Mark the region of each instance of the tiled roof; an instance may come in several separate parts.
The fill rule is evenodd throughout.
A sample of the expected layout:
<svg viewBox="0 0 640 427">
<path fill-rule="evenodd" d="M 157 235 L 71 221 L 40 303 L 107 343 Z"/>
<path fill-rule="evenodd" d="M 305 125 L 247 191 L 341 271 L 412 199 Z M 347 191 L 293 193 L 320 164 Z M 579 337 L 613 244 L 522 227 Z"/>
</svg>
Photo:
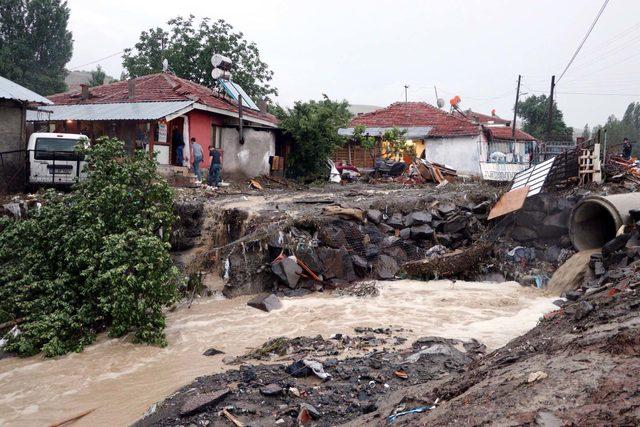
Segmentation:
<svg viewBox="0 0 640 427">
<path fill-rule="evenodd" d="M 445 137 L 478 135 L 480 131 L 479 127 L 470 122 L 469 120 L 455 116 L 439 109 L 429 104 L 420 102 L 397 102 L 385 108 L 368 113 L 362 114 L 352 119 L 349 126 L 352 127 L 360 125 L 371 127 L 433 127 L 428 137 Z"/>
<path fill-rule="evenodd" d="M 504 119 L 498 116 L 484 114 L 473 111 L 469 109 L 469 110 L 464 111 L 464 115 L 470 120 L 476 123 L 481 124 L 488 124 L 492 122 L 495 124 L 507 124 L 511 122 L 510 120 Z"/>
<path fill-rule="evenodd" d="M 509 140 L 513 140 L 512 131 L 512 127 L 502 126 L 493 126 L 489 127 L 485 127 L 493 139 Z M 537 139 L 529 134 L 519 129 L 516 129 L 515 137 L 516 140 L 525 141 L 533 141 Z"/>
<path fill-rule="evenodd" d="M 235 113 L 239 110 L 235 101 L 217 94 L 212 89 L 188 80 L 178 77 L 171 73 L 164 72 L 139 77 L 134 79 L 135 85 L 135 95 L 132 99 L 128 97 L 128 81 L 122 81 L 90 88 L 90 95 L 88 99 L 82 100 L 80 91 L 74 91 L 48 96 L 49 99 L 58 105 L 85 104 L 148 102 L 169 101 L 194 101 L 213 108 L 221 109 Z M 244 108 L 242 114 L 274 123 L 278 122 L 277 118 L 270 114 Z"/>
</svg>

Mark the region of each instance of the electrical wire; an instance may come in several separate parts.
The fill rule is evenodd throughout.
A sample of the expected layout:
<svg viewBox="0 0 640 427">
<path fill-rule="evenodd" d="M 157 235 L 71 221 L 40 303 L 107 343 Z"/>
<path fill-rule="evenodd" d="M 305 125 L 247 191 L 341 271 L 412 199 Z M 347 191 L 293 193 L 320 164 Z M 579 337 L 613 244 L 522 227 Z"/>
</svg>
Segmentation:
<svg viewBox="0 0 640 427">
<path fill-rule="evenodd" d="M 606 7 L 610 0 L 605 0 L 602 6 L 591 25 L 585 36 L 580 44 L 567 64 L 565 68 L 556 82 L 556 85 L 566 73 L 578 54 L 588 38 Z"/>
<path fill-rule="evenodd" d="M 120 51 L 100 59 L 93 61 L 74 67 L 69 68 L 70 71 L 85 67 L 110 58 L 120 54 L 124 53 L 124 51 Z"/>
</svg>

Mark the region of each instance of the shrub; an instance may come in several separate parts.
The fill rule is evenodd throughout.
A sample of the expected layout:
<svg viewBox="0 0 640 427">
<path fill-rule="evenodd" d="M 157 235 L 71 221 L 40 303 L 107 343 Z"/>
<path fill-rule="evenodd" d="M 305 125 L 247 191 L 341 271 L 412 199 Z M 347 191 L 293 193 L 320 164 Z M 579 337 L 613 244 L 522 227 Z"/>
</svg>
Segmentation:
<svg viewBox="0 0 640 427">
<path fill-rule="evenodd" d="M 168 240 L 173 219 L 172 208 L 172 190 L 164 180 L 157 175 L 155 160 L 143 151 L 127 156 L 122 142 L 114 139 L 102 139 L 86 152 L 89 171 L 88 179 L 76 184 L 71 194 L 61 195 L 49 190 L 44 196 L 42 207 L 24 220 L 3 220 L 0 230 L 0 310 L 21 321 L 19 335 L 9 340 L 5 350 L 30 355 L 42 352 L 47 356 L 56 356 L 72 351 L 81 351 L 101 330 L 116 338 L 132 331 L 134 341 L 165 345 L 163 307 L 175 300 L 178 273 L 170 258 Z"/>
</svg>

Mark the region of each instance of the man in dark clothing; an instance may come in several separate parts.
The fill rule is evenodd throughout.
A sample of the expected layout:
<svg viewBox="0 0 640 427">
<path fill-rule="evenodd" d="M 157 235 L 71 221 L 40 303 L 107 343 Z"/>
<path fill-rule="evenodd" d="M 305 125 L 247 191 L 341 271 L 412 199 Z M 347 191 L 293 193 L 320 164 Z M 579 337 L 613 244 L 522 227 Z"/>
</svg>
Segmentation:
<svg viewBox="0 0 640 427">
<path fill-rule="evenodd" d="M 220 174 L 222 166 L 223 156 L 222 150 L 216 148 L 212 146 L 209 146 L 209 152 L 211 160 L 208 179 L 208 184 L 211 185 L 215 184 L 216 188 L 220 186 Z"/>
<path fill-rule="evenodd" d="M 630 160 L 632 151 L 632 145 L 628 138 L 624 138 L 623 142 L 622 155 L 625 160 Z"/>
<path fill-rule="evenodd" d="M 184 148 L 185 144 L 182 134 L 177 126 L 174 126 L 172 133 L 172 144 L 176 152 L 176 164 L 179 166 L 183 166 L 184 154 Z"/>
</svg>

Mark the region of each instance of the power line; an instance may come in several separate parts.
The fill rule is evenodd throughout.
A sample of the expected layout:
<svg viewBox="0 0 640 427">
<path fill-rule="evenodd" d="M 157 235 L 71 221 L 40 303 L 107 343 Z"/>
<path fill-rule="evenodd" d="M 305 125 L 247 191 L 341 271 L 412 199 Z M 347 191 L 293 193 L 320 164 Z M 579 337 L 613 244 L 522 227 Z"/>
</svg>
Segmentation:
<svg viewBox="0 0 640 427">
<path fill-rule="evenodd" d="M 69 69 L 70 71 L 85 67 L 110 58 L 120 54 L 124 53 L 124 51 L 120 51 L 105 57 L 82 65 L 70 68 Z"/>
<path fill-rule="evenodd" d="M 565 74 L 575 59 L 588 38 L 606 7 L 610 0 L 605 0 L 603 4 L 582 41 L 576 50 L 563 71 L 558 79 L 558 83 Z"/>
</svg>

